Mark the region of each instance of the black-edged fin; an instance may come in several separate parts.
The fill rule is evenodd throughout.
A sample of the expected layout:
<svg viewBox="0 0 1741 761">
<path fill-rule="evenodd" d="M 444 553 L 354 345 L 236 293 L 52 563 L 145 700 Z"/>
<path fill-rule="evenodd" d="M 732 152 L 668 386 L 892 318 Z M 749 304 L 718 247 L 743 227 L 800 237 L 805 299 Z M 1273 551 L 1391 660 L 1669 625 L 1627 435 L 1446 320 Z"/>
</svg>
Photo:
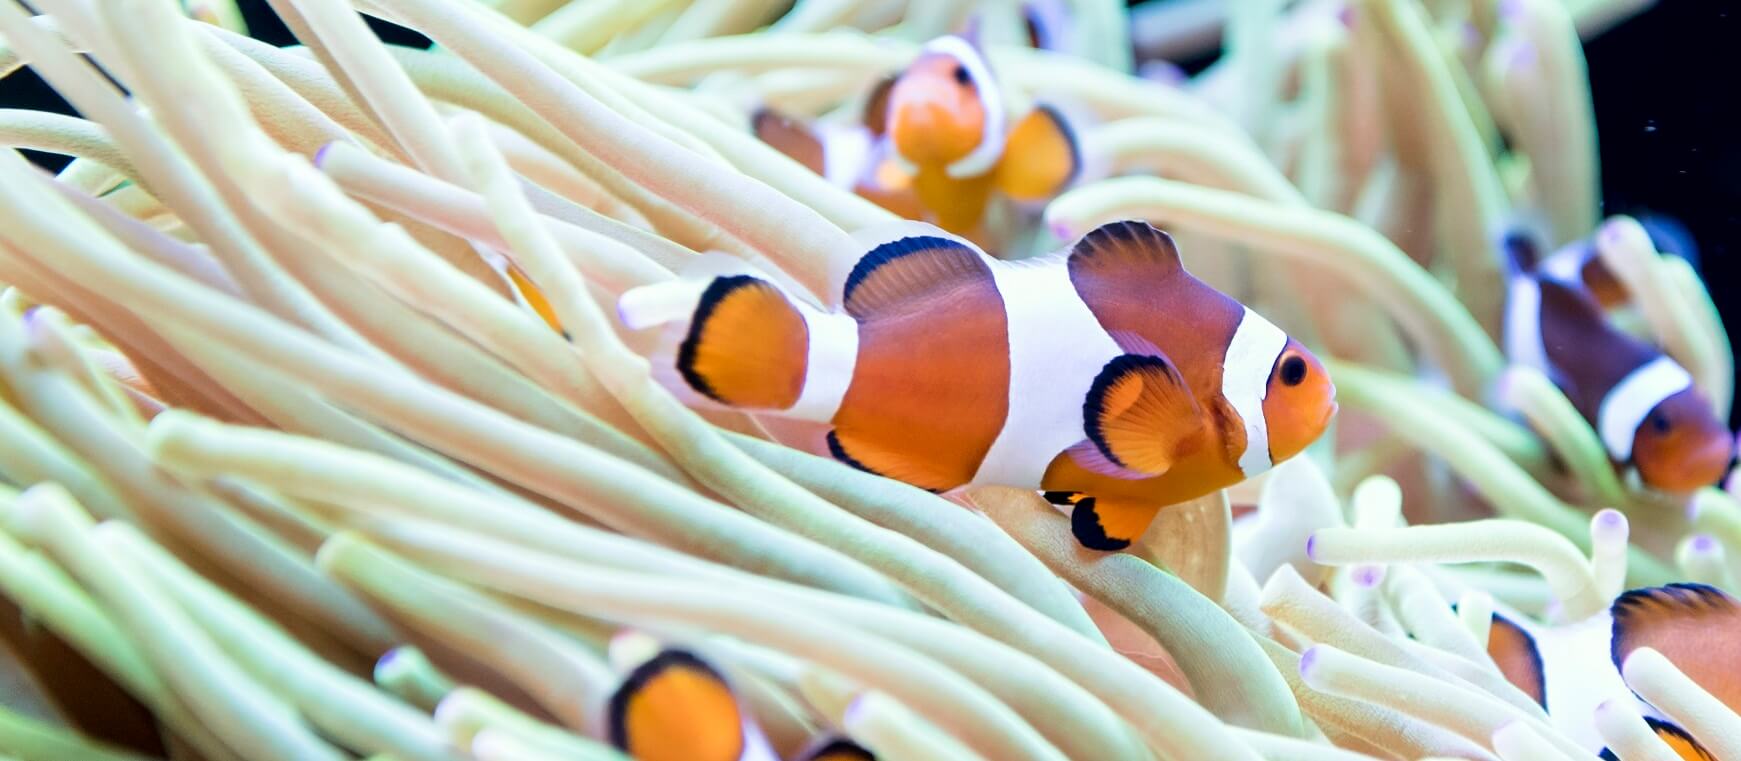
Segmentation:
<svg viewBox="0 0 1741 761">
<path fill-rule="evenodd" d="M 851 433 L 837 429 L 828 433 L 826 439 L 830 453 L 836 460 L 862 471 L 901 481 L 934 492 L 942 492 L 961 485 L 957 479 L 919 458 L 897 451 L 886 449 L 853 437 Z"/>
<path fill-rule="evenodd" d="M 1716 757 L 1708 751 L 1689 734 L 1677 725 L 1652 717 L 1645 717 L 1646 722 L 1655 734 L 1676 753 L 1678 757 L 1686 761 L 1716 761 Z"/>
<path fill-rule="evenodd" d="M 1741 603 L 1716 588 L 1700 584 L 1677 583 L 1659 587 L 1634 590 L 1623 594 L 1612 603 L 1612 657 L 1616 668 L 1620 667 L 1630 653 L 1639 648 L 1648 647 L 1657 650 L 1697 684 L 1733 710 L 1741 710 Z"/>
<path fill-rule="evenodd" d="M 901 309 L 917 300 L 943 297 L 952 287 L 992 277 L 985 255 L 973 246 L 942 231 L 920 223 L 902 223 L 896 228 L 911 233 L 879 243 L 859 259 L 845 278 L 842 301 L 846 312 L 860 321 L 874 318 L 877 314 Z"/>
<path fill-rule="evenodd" d="M 688 651 L 667 648 L 631 671 L 610 698 L 607 720 L 611 743 L 639 761 L 740 761 L 747 744 L 742 710 L 725 679 L 709 665 Z"/>
<path fill-rule="evenodd" d="M 1178 370 L 1162 356 L 1124 354 L 1108 362 L 1094 381 L 1084 401 L 1083 411 L 1086 436 L 1112 464 L 1149 475 L 1160 475 L 1203 443 L 1206 430 L 1201 410 Z"/>
<path fill-rule="evenodd" d="M 1542 659 L 1536 643 L 1532 636 L 1516 623 L 1495 612 L 1492 616 L 1489 633 L 1487 651 L 1506 679 L 1545 708 L 1546 704 L 1545 673 Z"/>
<path fill-rule="evenodd" d="M 1715 757 L 1706 750 L 1687 733 L 1676 725 L 1651 717 L 1645 717 L 1646 722 L 1659 739 L 1667 745 L 1675 753 L 1676 757 L 1685 761 L 1716 761 Z M 1619 757 L 1610 749 L 1604 748 L 1598 756 L 1606 761 L 1620 761 Z"/>
<path fill-rule="evenodd" d="M 1125 220 L 1105 224 L 1090 231 L 1075 243 L 1069 254 L 1069 263 L 1072 274 L 1084 270 L 1107 276 L 1139 279 L 1145 282 L 1153 282 L 1185 272 L 1179 251 L 1171 236 L 1150 224 L 1139 220 Z"/>
<path fill-rule="evenodd" d="M 1524 225 L 1513 225 L 1500 234 L 1499 247 L 1514 274 L 1523 274 L 1534 273 L 1541 264 L 1544 257 L 1543 245 L 1538 234 Z"/>
<path fill-rule="evenodd" d="M 1067 506 L 1072 505 L 1089 496 L 1081 492 L 1065 491 L 1046 491 L 1041 495 L 1048 503 L 1059 506 Z"/>
<path fill-rule="evenodd" d="M 785 409 L 798 401 L 804 382 L 808 360 L 808 327 L 802 315 L 773 284 L 751 275 L 732 275 L 713 279 L 700 295 L 687 334 L 677 350 L 676 368 L 690 387 L 702 395 L 726 405 L 757 409 Z"/>
<path fill-rule="evenodd" d="M 1162 506 L 1125 499 L 1110 499 L 1090 496 L 1077 500 L 1071 514 L 1072 531 L 1078 542 L 1088 549 L 1100 551 L 1118 551 L 1126 548 L 1144 532 Z"/>
<path fill-rule="evenodd" d="M 862 123 L 873 135 L 881 137 L 887 130 L 888 126 L 890 95 L 899 75 L 889 75 L 879 80 L 873 85 L 866 98 L 862 112 Z"/>
<path fill-rule="evenodd" d="M 1005 142 L 1004 158 L 998 166 L 996 180 L 1000 190 L 1013 199 L 1024 202 L 1044 201 L 1058 194 L 1079 176 L 1082 166 L 1082 156 L 1074 131 L 1059 111 L 1049 105 L 1040 105 L 1033 109 L 1010 130 Z"/>
<path fill-rule="evenodd" d="M 819 175 L 826 174 L 825 146 L 822 139 L 808 126 L 768 108 L 759 108 L 753 114 L 751 120 L 752 129 L 757 138 Z"/>
<path fill-rule="evenodd" d="M 847 738 L 836 736 L 825 736 L 814 742 L 795 757 L 799 761 L 875 761 L 876 757 L 871 751 Z"/>
</svg>

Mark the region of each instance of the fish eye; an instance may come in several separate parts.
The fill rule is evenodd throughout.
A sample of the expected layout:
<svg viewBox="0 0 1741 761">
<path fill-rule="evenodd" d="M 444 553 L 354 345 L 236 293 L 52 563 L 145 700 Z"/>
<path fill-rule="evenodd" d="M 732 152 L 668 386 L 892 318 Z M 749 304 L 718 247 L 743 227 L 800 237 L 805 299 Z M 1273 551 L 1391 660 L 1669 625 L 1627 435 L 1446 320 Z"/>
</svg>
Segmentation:
<svg viewBox="0 0 1741 761">
<path fill-rule="evenodd" d="M 965 65 L 957 63 L 952 72 L 954 81 L 958 84 L 965 86 L 972 84 L 972 78 Z"/>
<path fill-rule="evenodd" d="M 1649 419 L 1652 430 L 1658 433 L 1668 433 L 1672 427 L 1671 422 L 1667 415 L 1660 411 L 1652 414 Z"/>
<path fill-rule="evenodd" d="M 1308 371 L 1307 363 L 1298 355 L 1289 357 L 1283 361 L 1280 370 L 1280 378 L 1285 386 L 1296 386 L 1303 382 Z"/>
</svg>

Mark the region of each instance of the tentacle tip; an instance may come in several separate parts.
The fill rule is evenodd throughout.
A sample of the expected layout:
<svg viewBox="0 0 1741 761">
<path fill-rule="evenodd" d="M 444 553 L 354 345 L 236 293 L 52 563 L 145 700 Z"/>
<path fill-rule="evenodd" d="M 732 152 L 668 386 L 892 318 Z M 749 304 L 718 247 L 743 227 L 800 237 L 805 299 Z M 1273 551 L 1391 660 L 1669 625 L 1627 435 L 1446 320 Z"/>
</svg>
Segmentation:
<svg viewBox="0 0 1741 761">
<path fill-rule="evenodd" d="M 1691 551 L 1697 554 L 1707 555 L 1715 553 L 1719 548 L 1719 544 L 1715 538 L 1708 534 L 1697 534 L 1692 537 L 1689 547 Z"/>
<path fill-rule="evenodd" d="M 1386 577 L 1386 567 L 1381 565 L 1362 565 L 1352 570 L 1352 582 L 1364 588 L 1374 588 L 1380 585 Z"/>
<path fill-rule="evenodd" d="M 328 156 L 330 150 L 341 141 L 335 140 L 324 144 L 317 149 L 312 158 L 312 163 L 315 168 L 320 169 L 324 169 L 324 162 Z"/>
<path fill-rule="evenodd" d="M 1309 535 L 1306 541 L 1305 552 L 1308 558 L 1315 562 L 1318 560 L 1315 554 L 1315 550 L 1316 532 Z"/>
<path fill-rule="evenodd" d="M 1610 508 L 1599 511 L 1594 517 L 1592 523 L 1592 534 L 1593 538 L 1612 539 L 1618 541 L 1624 541 L 1629 533 L 1629 523 L 1625 516 L 1618 510 Z"/>
<path fill-rule="evenodd" d="M 1320 646 L 1315 645 L 1304 650 L 1301 654 L 1299 665 L 1299 673 L 1303 679 L 1308 679 L 1312 676 L 1319 654 Z"/>
</svg>

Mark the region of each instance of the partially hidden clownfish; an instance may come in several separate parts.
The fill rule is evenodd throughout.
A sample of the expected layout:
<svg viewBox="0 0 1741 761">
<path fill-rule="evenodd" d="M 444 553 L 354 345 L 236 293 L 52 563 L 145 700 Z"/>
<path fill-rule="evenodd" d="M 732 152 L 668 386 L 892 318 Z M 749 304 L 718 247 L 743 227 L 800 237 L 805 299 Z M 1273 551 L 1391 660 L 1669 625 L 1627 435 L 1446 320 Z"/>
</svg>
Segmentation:
<svg viewBox="0 0 1741 761">
<path fill-rule="evenodd" d="M 1635 469 L 1643 484 L 1668 493 L 1683 493 L 1716 483 L 1725 475 L 1734 456 L 1734 441 L 1686 370 L 1656 347 L 1615 328 L 1581 279 L 1569 279 L 1570 271 L 1563 263 L 1553 268 L 1535 265 L 1535 246 L 1526 236 L 1512 235 L 1504 243 L 1513 260 L 1504 325 L 1504 345 L 1511 361 L 1542 371 L 1563 391 L 1583 417 L 1594 427 L 1613 462 Z"/>
<path fill-rule="evenodd" d="M 863 109 L 863 126 L 843 129 L 810 128 L 765 110 L 753 116 L 753 128 L 761 139 L 838 184 L 850 188 L 904 217 L 928 221 L 959 235 L 980 239 L 982 222 L 995 192 L 1018 202 L 1045 201 L 1063 190 L 1078 174 L 1083 161 L 1072 130 L 1055 108 L 1041 104 L 1011 125 L 1000 88 L 981 53 L 962 37 L 944 36 L 929 42 L 906 70 L 874 87 Z"/>
<path fill-rule="evenodd" d="M 998 261 L 964 240 L 922 223 L 900 223 L 860 235 L 867 252 L 840 281 L 842 310 L 822 312 L 756 273 L 690 277 L 628 291 L 619 302 L 619 315 L 632 330 L 667 323 L 674 354 L 670 385 L 724 405 L 828 424 L 827 447 L 835 458 L 854 467 L 938 492 L 976 483 L 1043 489 L 1054 502 L 1073 505 L 1073 532 L 1085 547 L 1120 550 L 1141 534 L 1159 509 L 1242 481 L 1299 452 L 1323 433 L 1335 409 L 1333 384 L 1318 359 L 1269 321 L 1186 273 L 1171 237 L 1145 222 L 1104 224 L 1057 254 L 1023 261 Z"/>
<path fill-rule="evenodd" d="M 609 700 L 606 716 L 610 742 L 636 761 L 779 761 L 762 732 L 741 703 L 724 676 L 699 657 L 685 650 L 667 647 L 630 670 Z"/>
<path fill-rule="evenodd" d="M 1654 731 L 1682 760 L 1707 761 L 1714 759 L 1693 736 L 1635 696 L 1623 680 L 1620 669 L 1632 653 L 1646 646 L 1659 652 L 1697 684 L 1736 712 L 1741 708 L 1741 603 L 1718 589 L 1700 584 L 1672 584 L 1629 591 L 1615 599 L 1607 612 L 1576 623 L 1548 628 L 1517 621 L 1495 613 L 1489 630 L 1488 652 L 1506 679 L 1543 707 L 1559 730 L 1595 751 L 1603 746 L 1594 724 L 1596 712 L 1608 701 L 1634 701 Z M 1604 748 L 1601 757 L 1612 760 L 1616 757 Z"/>
</svg>

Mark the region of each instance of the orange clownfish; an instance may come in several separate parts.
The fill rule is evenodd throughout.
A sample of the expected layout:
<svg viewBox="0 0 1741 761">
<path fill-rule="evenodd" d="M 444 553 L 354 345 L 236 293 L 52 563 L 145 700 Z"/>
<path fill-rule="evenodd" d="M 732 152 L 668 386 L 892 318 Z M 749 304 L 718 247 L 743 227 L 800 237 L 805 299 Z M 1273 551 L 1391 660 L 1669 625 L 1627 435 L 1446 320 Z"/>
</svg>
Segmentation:
<svg viewBox="0 0 1741 761">
<path fill-rule="evenodd" d="M 725 680 L 717 671 L 695 655 L 679 649 L 666 649 L 631 670 L 609 701 L 607 719 L 610 742 L 636 761 L 777 761 L 777 756 Z"/>
<path fill-rule="evenodd" d="M 1741 629 L 1741 605 L 1720 590 L 1700 584 L 1672 584 L 1661 587 L 1632 590 L 1617 597 L 1607 612 L 1576 623 L 1553 627 L 1523 624 L 1496 613 L 1492 618 L 1487 651 L 1508 681 L 1546 709 L 1558 729 L 1592 750 L 1602 746 L 1592 718 L 1611 701 L 1634 702 L 1654 731 L 1682 760 L 1709 761 L 1715 759 L 1690 733 L 1668 721 L 1633 694 L 1620 674 L 1627 657 L 1640 648 L 1656 649 L 1697 684 L 1733 710 L 1741 711 Z M 1601 758 L 1614 759 L 1612 752 L 1602 749 Z"/>
<path fill-rule="evenodd" d="M 1581 279 L 1570 279 L 1566 264 L 1535 266 L 1533 243 L 1520 236 L 1509 236 L 1504 244 L 1514 260 L 1504 323 L 1505 348 L 1512 362 L 1540 370 L 1559 386 L 1586 420 L 1596 429 L 1612 461 L 1634 469 L 1643 484 L 1665 492 L 1682 493 L 1720 482 L 1734 457 L 1734 438 L 1715 415 L 1711 403 L 1693 385 L 1690 373 L 1659 349 L 1614 327 Z"/>
<path fill-rule="evenodd" d="M 671 322 L 673 387 L 730 406 L 830 424 L 827 447 L 841 462 L 937 492 L 980 483 L 1041 489 L 1073 507 L 1073 528 L 1083 546 L 1119 550 L 1141 534 L 1160 507 L 1199 497 L 1243 480 L 1299 452 L 1323 432 L 1335 410 L 1334 387 L 1319 360 L 1270 322 L 1185 272 L 1171 237 L 1144 222 L 1115 222 L 1091 231 L 1065 252 L 1012 263 L 991 258 L 972 244 L 927 225 L 908 221 L 862 236 L 868 251 L 843 279 L 840 311 L 821 312 L 755 273 L 693 277 L 629 291 L 619 302 L 619 315 L 630 329 Z"/>
<path fill-rule="evenodd" d="M 994 191 L 1019 202 L 1045 201 L 1063 190 L 1079 173 L 1082 159 L 1073 133 L 1056 109 L 1041 104 L 1011 127 L 1000 90 L 980 52 L 961 37 L 947 36 L 931 41 L 902 73 L 876 86 L 865 106 L 862 128 L 813 130 L 767 111 L 757 112 L 753 127 L 760 138 L 840 185 L 848 186 L 901 216 L 927 220 L 953 233 L 977 238 Z"/>
</svg>

